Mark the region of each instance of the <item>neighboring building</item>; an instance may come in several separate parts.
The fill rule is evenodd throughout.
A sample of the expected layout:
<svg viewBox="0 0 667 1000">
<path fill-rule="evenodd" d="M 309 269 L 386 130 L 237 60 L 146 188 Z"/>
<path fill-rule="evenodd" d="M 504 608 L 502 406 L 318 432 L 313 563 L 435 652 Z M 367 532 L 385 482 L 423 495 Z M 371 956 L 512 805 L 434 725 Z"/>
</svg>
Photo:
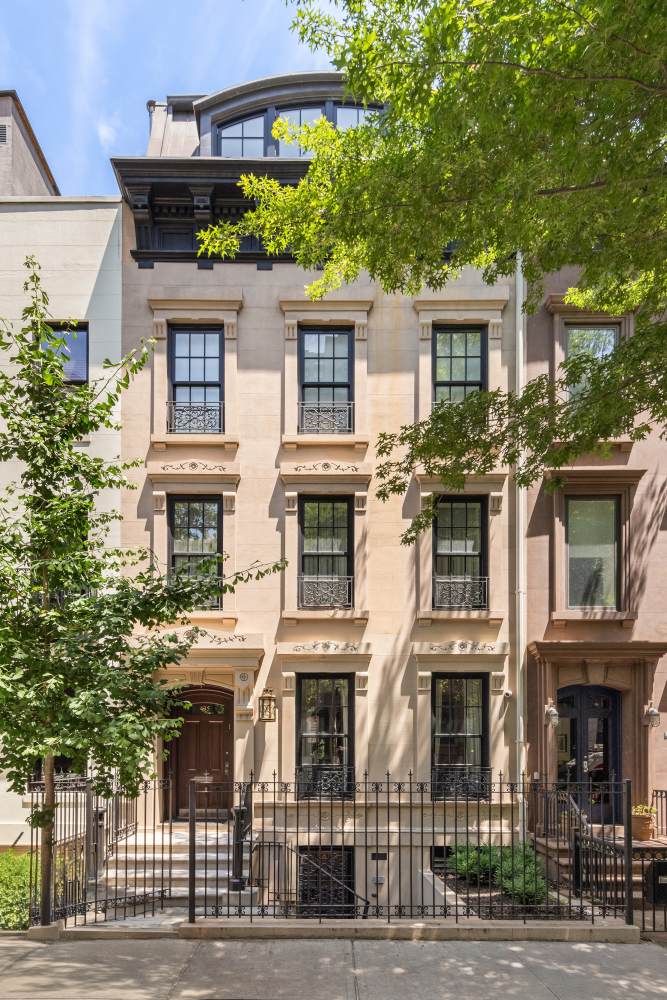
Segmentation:
<svg viewBox="0 0 667 1000">
<path fill-rule="evenodd" d="M 121 206 L 119 197 L 62 197 L 14 91 L 0 92 L 0 317 L 20 328 L 22 310 L 28 301 L 22 287 L 28 275 L 23 260 L 32 253 L 40 264 L 43 288 L 48 292 L 53 326 L 76 319 L 77 338 L 72 338 L 71 380 L 78 383 L 102 378 L 104 358 L 121 358 Z M 0 779 L 0 848 L 12 843 L 20 833 L 24 834 L 19 846 L 31 842 L 26 820 L 29 802 L 23 807 L 20 796 L 2 795 L 8 784 Z M 120 454 L 120 433 L 104 429 L 79 445 L 107 461 Z M 19 463 L 6 463 L 0 469 L 0 482 L 4 485 L 20 475 Z M 111 489 L 100 498 L 105 509 L 119 509 L 119 493 Z M 120 543 L 120 525 L 113 523 L 109 543 L 116 545 Z"/>
<path fill-rule="evenodd" d="M 418 475 L 405 496 L 383 505 L 374 497 L 375 443 L 379 434 L 427 416 L 435 399 L 456 398 L 477 387 L 514 386 L 515 282 L 510 278 L 491 288 L 472 270 L 440 292 L 426 291 L 415 299 L 383 294 L 379 284 L 364 278 L 313 304 L 303 295 L 307 277 L 290 258 L 271 259 L 249 238 L 233 263 L 197 258 L 195 233 L 213 220 L 232 218 L 247 208 L 237 184 L 241 173 L 260 170 L 288 182 L 303 176 L 309 165 L 294 146 L 278 148 L 270 133 L 276 114 L 302 121 L 324 114 L 341 127 L 356 124 L 364 110 L 343 103 L 339 73 L 296 73 L 247 83 L 204 97 L 169 97 L 166 104 L 149 103 L 152 125 L 147 157 L 112 158 L 124 202 L 123 347 L 128 351 L 144 337 L 156 337 L 154 356 L 124 397 L 123 456 L 145 462 L 132 473 L 139 490 L 123 495 L 123 544 L 151 544 L 166 569 L 215 549 L 228 552 L 228 571 L 287 557 L 287 572 L 242 586 L 221 605 L 190 616 L 207 631 L 180 669 L 169 673 L 186 679 L 194 706 L 165 766 L 178 785 L 176 809 L 187 808 L 187 779 L 197 774 L 293 778 L 295 769 L 317 786 L 330 787 L 350 772 L 429 780 L 433 769 L 445 778 L 466 765 L 473 785 L 492 772 L 515 773 L 517 697 L 516 655 L 511 632 L 514 490 L 504 469 L 469 483 L 464 495 L 443 496 L 437 525 L 414 547 L 401 546 L 399 537 L 436 483 Z M 258 722 L 257 698 L 267 686 L 278 696 L 278 722 Z M 200 711 L 201 703 L 220 706 L 224 722 Z M 465 704 L 464 732 L 448 706 Z"/>
<path fill-rule="evenodd" d="M 528 699 L 526 709 L 529 772 L 549 781 L 633 780 L 633 801 L 650 804 L 653 788 L 664 788 L 667 777 L 666 728 L 649 708 L 666 713 L 667 612 L 664 599 L 667 550 L 665 523 L 667 446 L 655 432 L 648 440 L 634 443 L 626 438 L 613 442 L 610 458 L 582 455 L 566 473 L 566 485 L 549 496 L 542 482 L 528 492 L 526 531 L 528 611 Z M 527 320 L 526 379 L 553 372 L 567 355 L 585 349 L 602 355 L 633 330 L 633 314 L 616 317 L 583 312 L 563 303 L 566 290 L 577 282 L 575 269 L 550 276 L 541 310 Z M 552 700 L 560 716 L 557 727 L 550 726 L 544 710 Z"/>
</svg>

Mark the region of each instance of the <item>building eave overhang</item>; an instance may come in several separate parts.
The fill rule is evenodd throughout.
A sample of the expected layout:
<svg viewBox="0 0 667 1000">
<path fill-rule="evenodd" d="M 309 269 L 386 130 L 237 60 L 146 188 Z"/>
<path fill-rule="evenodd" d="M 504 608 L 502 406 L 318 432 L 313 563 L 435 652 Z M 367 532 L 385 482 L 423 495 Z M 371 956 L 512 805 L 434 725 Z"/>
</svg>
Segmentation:
<svg viewBox="0 0 667 1000">
<path fill-rule="evenodd" d="M 529 651 L 534 658 L 554 662 L 569 662 L 585 660 L 600 661 L 622 660 L 626 661 L 657 660 L 667 654 L 667 642 L 642 641 L 616 642 L 603 642 L 588 640 L 560 640 L 556 641 L 534 641 L 528 644 Z"/>
<path fill-rule="evenodd" d="M 268 157 L 254 160 L 219 157 L 112 157 L 110 161 L 120 190 L 125 200 L 129 201 L 128 185 L 136 184 L 147 185 L 171 183 L 175 182 L 184 185 L 201 183 L 205 181 L 223 184 L 238 184 L 242 175 L 255 174 L 272 177 L 285 183 L 297 184 L 308 172 L 309 160 Z M 237 197 L 243 199 L 240 190 Z"/>
</svg>

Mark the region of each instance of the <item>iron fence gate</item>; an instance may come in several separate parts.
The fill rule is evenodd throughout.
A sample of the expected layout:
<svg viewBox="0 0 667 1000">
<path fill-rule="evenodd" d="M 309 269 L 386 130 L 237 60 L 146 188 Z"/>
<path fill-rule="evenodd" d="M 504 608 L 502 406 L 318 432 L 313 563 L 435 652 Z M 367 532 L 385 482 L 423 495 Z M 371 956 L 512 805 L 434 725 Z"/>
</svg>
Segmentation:
<svg viewBox="0 0 667 1000">
<path fill-rule="evenodd" d="M 110 799 L 93 794 L 91 778 L 67 775 L 56 779 L 56 806 L 54 824 L 51 894 L 51 919 L 79 922 L 119 919 L 131 916 L 154 914 L 156 902 L 162 907 L 164 898 L 172 895 L 172 866 L 171 779 L 144 781 L 137 798 L 128 798 L 118 785 Z M 40 924 L 40 887 L 41 829 L 32 829 L 30 851 L 30 924 Z M 44 805 L 44 782 L 32 782 L 29 787 L 32 809 Z"/>
</svg>

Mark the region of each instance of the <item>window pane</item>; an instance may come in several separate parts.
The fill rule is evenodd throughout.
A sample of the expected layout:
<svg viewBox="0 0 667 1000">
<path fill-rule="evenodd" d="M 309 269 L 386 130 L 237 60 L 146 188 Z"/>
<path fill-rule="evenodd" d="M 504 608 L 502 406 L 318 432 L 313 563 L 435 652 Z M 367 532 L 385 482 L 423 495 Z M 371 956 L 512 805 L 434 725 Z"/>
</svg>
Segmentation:
<svg viewBox="0 0 667 1000">
<path fill-rule="evenodd" d="M 480 331 L 469 331 L 467 334 L 467 352 L 468 356 L 479 356 L 481 352 L 481 335 Z"/>
<path fill-rule="evenodd" d="M 587 354 L 600 359 L 612 352 L 617 342 L 618 328 L 614 327 L 567 327 L 567 356 Z"/>
<path fill-rule="evenodd" d="M 195 402 L 204 402 L 205 398 L 205 386 L 193 386 L 189 388 L 190 401 Z"/>
<path fill-rule="evenodd" d="M 185 357 L 189 356 L 189 334 L 183 333 L 175 333 L 175 357 Z"/>
<path fill-rule="evenodd" d="M 304 524 L 307 526 L 317 526 L 318 522 L 318 502 L 306 502 L 304 505 Z"/>
<path fill-rule="evenodd" d="M 452 386 L 450 390 L 450 402 L 461 402 L 465 397 L 465 387 L 461 386 Z"/>
<path fill-rule="evenodd" d="M 243 158 L 262 158 L 264 155 L 264 139 L 244 139 L 243 144 Z"/>
<path fill-rule="evenodd" d="M 205 336 L 205 353 L 207 358 L 219 358 L 219 334 L 215 333 L 207 333 Z"/>
<path fill-rule="evenodd" d="M 88 335 L 85 329 L 63 332 L 59 335 L 66 341 L 62 352 L 64 377 L 71 382 L 86 382 L 88 378 L 87 363 L 87 339 Z"/>
<path fill-rule="evenodd" d="M 204 357 L 190 359 L 190 380 L 198 382 L 204 381 Z"/>
<path fill-rule="evenodd" d="M 190 336 L 190 357 L 203 357 L 205 348 L 205 335 L 202 333 L 192 333 Z"/>
<path fill-rule="evenodd" d="M 219 358 L 205 358 L 205 367 L 204 380 L 208 382 L 217 382 L 219 379 Z"/>
<path fill-rule="evenodd" d="M 477 358 L 468 358 L 467 363 L 467 381 L 479 381 L 481 377 L 481 359 Z"/>
<path fill-rule="evenodd" d="M 320 335 L 319 352 L 321 357 L 333 358 L 334 352 L 334 339 L 333 335 L 327 334 Z"/>
<path fill-rule="evenodd" d="M 308 358 L 304 360 L 304 380 L 307 382 L 317 382 L 319 374 L 319 361 Z"/>
<path fill-rule="evenodd" d="M 334 381 L 341 382 L 347 382 L 348 378 L 348 363 L 346 359 L 339 360 L 337 358 L 334 362 Z"/>
<path fill-rule="evenodd" d="M 242 124 L 244 124 L 240 122 L 221 129 L 220 133 L 222 138 L 233 138 L 242 136 Z"/>
<path fill-rule="evenodd" d="M 449 381 L 451 376 L 451 362 L 449 358 L 441 359 L 443 358 L 438 358 L 436 364 L 436 381 Z"/>
<path fill-rule="evenodd" d="M 243 134 L 244 138 L 263 138 L 264 134 L 264 115 L 243 121 Z"/>
<path fill-rule="evenodd" d="M 221 156 L 226 157 L 238 158 L 242 157 L 243 147 L 242 139 L 223 139 L 221 141 Z"/>
<path fill-rule="evenodd" d="M 612 499 L 581 499 L 569 498 L 567 502 L 568 516 L 567 530 L 569 573 L 569 606 L 574 607 L 615 607 L 617 602 L 616 595 L 616 501 Z"/>
<path fill-rule="evenodd" d="M 465 351 L 466 343 L 466 335 L 464 332 L 452 334 L 452 356 L 465 356 L 466 350 Z"/>
<path fill-rule="evenodd" d="M 310 124 L 314 124 L 322 115 L 322 107 L 317 107 L 315 108 L 306 108 L 301 110 L 301 125 Z"/>
<path fill-rule="evenodd" d="M 333 359 L 323 359 L 319 361 L 319 381 L 324 382 L 329 382 L 333 381 Z"/>
<path fill-rule="evenodd" d="M 348 334 L 336 334 L 334 337 L 334 354 L 336 358 L 348 358 Z"/>
<path fill-rule="evenodd" d="M 303 338 L 304 346 L 304 356 L 307 358 L 316 358 L 319 354 L 319 334 L 306 333 Z"/>
<path fill-rule="evenodd" d="M 437 356 L 449 356 L 451 353 L 451 334 L 449 333 L 438 332 L 437 337 Z"/>
<path fill-rule="evenodd" d="M 466 375 L 466 362 L 464 358 L 453 357 L 451 363 L 451 377 L 452 381 L 458 381 L 462 382 L 465 381 Z"/>
<path fill-rule="evenodd" d="M 176 381 L 182 381 L 186 382 L 189 381 L 189 360 L 186 358 L 175 358 L 174 377 Z"/>
<path fill-rule="evenodd" d="M 348 128 L 356 126 L 358 122 L 358 113 L 356 108 L 344 108 L 337 108 L 336 115 L 336 125 L 342 132 Z"/>
</svg>

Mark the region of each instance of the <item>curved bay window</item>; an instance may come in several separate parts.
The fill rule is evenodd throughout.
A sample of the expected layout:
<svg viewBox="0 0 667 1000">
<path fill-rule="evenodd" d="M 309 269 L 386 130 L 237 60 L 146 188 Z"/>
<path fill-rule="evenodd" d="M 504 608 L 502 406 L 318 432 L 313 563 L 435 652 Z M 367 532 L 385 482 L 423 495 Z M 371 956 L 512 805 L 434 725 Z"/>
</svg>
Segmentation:
<svg viewBox="0 0 667 1000">
<path fill-rule="evenodd" d="M 300 511 L 301 546 L 299 584 L 299 608 L 331 607 L 348 608 L 353 606 L 353 516 L 351 499 L 347 497 L 322 498 L 301 498 Z"/>
<path fill-rule="evenodd" d="M 307 676 L 300 675 L 297 693 L 297 716 L 298 720 L 297 747 L 297 776 L 298 792 L 301 797 L 325 796 L 340 797 L 344 795 L 354 778 L 353 745 L 354 722 L 353 715 L 353 684 L 349 675 L 323 675 Z"/>
<path fill-rule="evenodd" d="M 222 552 L 222 536 L 221 505 L 220 500 L 196 498 L 174 498 L 171 502 L 171 571 L 187 572 L 195 576 L 204 560 Z M 211 560 L 207 571 L 213 576 L 221 576 L 221 563 Z M 220 607 L 220 597 L 212 601 L 211 607 Z"/>
<path fill-rule="evenodd" d="M 434 522 L 434 557 L 433 608 L 453 609 L 457 608 L 484 609 L 488 608 L 488 578 L 486 574 L 487 550 L 487 497 L 479 497 L 468 499 L 444 498 L 440 500 Z"/>
<path fill-rule="evenodd" d="M 489 766 L 488 725 L 489 715 L 488 674 L 433 674 L 432 683 L 432 793 L 436 798 L 452 798 L 458 796 L 485 797 L 489 793 L 491 770 Z"/>
<path fill-rule="evenodd" d="M 300 398 L 298 427 L 299 433 L 322 433 L 329 434 L 350 433 L 353 429 L 352 375 L 353 367 L 353 339 L 349 330 L 327 330 L 301 329 L 299 333 Z"/>
<path fill-rule="evenodd" d="M 170 329 L 170 377 L 172 386 L 173 400 L 168 403 L 168 431 L 174 433 L 220 433 L 224 428 L 222 395 L 223 377 L 223 358 L 221 330 L 201 329 Z"/>
</svg>

